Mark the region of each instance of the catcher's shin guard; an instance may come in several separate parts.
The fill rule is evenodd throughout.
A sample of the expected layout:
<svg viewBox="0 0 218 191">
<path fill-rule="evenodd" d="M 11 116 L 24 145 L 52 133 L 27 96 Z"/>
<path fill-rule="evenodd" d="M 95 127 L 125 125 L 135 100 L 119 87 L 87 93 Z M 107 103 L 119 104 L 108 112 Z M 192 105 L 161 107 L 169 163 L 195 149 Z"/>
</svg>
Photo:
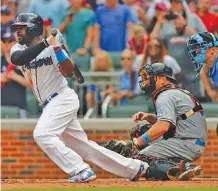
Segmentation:
<svg viewBox="0 0 218 191">
<path fill-rule="evenodd" d="M 149 167 L 145 176 L 146 179 L 151 180 L 169 180 L 168 174 L 167 173 L 170 168 L 174 167 L 179 169 L 179 167 L 178 163 L 173 162 L 168 160 L 160 159 L 155 159 L 157 160 L 153 160 L 149 163 Z"/>
<path fill-rule="evenodd" d="M 185 181 L 190 180 L 194 177 L 199 175 L 201 170 L 202 169 L 198 166 L 192 165 L 194 166 L 187 166 L 185 162 L 183 160 L 178 163 L 172 161 L 161 159 L 157 159 L 150 162 L 149 167 L 146 173 L 145 178 L 149 180 L 166 180 L 181 181 Z"/>
</svg>

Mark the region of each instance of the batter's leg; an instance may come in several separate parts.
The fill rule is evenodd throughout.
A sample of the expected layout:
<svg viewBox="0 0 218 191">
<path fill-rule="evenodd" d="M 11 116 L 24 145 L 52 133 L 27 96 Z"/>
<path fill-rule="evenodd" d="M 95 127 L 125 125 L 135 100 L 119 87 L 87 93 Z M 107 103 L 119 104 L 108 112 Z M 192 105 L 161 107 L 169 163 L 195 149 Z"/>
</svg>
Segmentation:
<svg viewBox="0 0 218 191">
<path fill-rule="evenodd" d="M 131 179 L 135 177 L 139 170 L 141 163 L 141 161 L 129 158 L 126 158 L 116 153 L 105 148 L 100 146 L 96 143 L 94 141 L 88 140 L 86 133 L 83 130 L 79 122 L 75 119 L 76 120 L 72 121 L 71 125 L 67 127 L 66 131 L 63 133 L 62 138 L 64 142 L 68 147 L 73 149 L 75 151 L 81 156 L 82 156 L 84 160 L 87 160 L 92 162 L 103 169 L 119 176 Z M 144 172 L 148 168 L 148 164 L 146 162 L 144 166 Z"/>
<path fill-rule="evenodd" d="M 62 133 L 64 132 L 66 128 L 71 122 L 76 117 L 79 106 L 78 97 L 72 90 L 68 89 L 62 93 L 54 98 L 49 103 L 45 108 L 35 128 L 33 135 L 36 142 L 39 146 L 48 156 L 54 162 L 65 172 L 72 176 L 86 168 L 90 166 L 84 162 L 81 156 L 80 156 L 74 151 L 65 145 L 60 138 Z"/>
</svg>

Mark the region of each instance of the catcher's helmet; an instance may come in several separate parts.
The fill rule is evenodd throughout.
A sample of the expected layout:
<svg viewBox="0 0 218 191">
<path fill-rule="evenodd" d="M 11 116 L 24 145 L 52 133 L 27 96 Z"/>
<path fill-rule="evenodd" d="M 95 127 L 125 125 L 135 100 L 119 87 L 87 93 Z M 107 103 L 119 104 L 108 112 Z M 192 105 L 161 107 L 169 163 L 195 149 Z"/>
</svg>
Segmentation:
<svg viewBox="0 0 218 191">
<path fill-rule="evenodd" d="M 201 32 L 203 33 L 199 33 L 192 35 L 187 43 L 188 51 L 189 56 L 195 65 L 195 71 L 199 74 L 204 62 L 206 61 L 206 50 L 210 48 L 216 46 L 218 47 L 218 40 L 212 33 L 206 32 Z"/>
<path fill-rule="evenodd" d="M 43 19 L 38 15 L 31 13 L 20 13 L 17 17 L 15 21 L 11 26 L 11 28 L 15 30 L 23 28 L 27 29 L 26 30 L 27 34 L 26 34 L 28 38 L 32 38 L 43 34 Z"/>
<path fill-rule="evenodd" d="M 139 79 L 140 77 L 139 83 L 141 90 L 145 92 L 145 94 L 150 94 L 155 90 L 156 84 L 155 76 L 166 76 L 169 81 L 176 84 L 177 82 L 175 78 L 173 76 L 173 72 L 171 68 L 166 65 L 162 63 L 157 62 L 157 63 L 150 64 L 146 64 L 146 65 L 140 68 L 139 73 Z"/>
</svg>

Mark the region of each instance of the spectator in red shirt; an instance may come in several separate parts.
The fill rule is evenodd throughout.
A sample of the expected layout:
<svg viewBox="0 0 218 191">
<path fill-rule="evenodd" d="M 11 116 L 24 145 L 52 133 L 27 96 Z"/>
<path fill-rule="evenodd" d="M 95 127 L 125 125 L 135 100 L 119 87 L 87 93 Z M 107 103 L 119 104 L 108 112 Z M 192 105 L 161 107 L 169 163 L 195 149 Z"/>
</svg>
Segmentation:
<svg viewBox="0 0 218 191">
<path fill-rule="evenodd" d="M 196 13 L 201 19 L 202 21 L 205 25 L 209 33 L 210 32 L 215 33 L 217 30 L 218 32 L 218 17 L 213 13 L 208 10 L 210 9 L 212 5 L 212 1 L 210 0 L 199 0 L 198 5 L 199 8 L 197 12 Z"/>
<path fill-rule="evenodd" d="M 129 49 L 133 51 L 136 55 L 139 55 L 144 53 L 148 42 L 148 35 L 146 33 L 144 28 L 140 25 L 135 25 L 133 29 L 133 37 L 129 39 L 128 44 Z"/>
<path fill-rule="evenodd" d="M 26 118 L 27 116 L 26 87 L 30 87 L 28 83 L 23 76 L 20 70 L 16 68 L 12 63 L 11 65 L 10 56 L 10 50 L 13 45 L 16 44 L 16 40 L 13 34 L 9 32 L 4 34 L 1 38 L 2 42 L 1 43 L 2 50 L 1 61 L 1 76 L 0 80 L 1 84 L 1 105 L 4 106 L 14 106 L 19 107 L 20 111 L 20 118 Z"/>
<path fill-rule="evenodd" d="M 49 17 L 48 19 L 44 19 L 43 22 L 43 34 L 44 38 L 48 38 L 46 37 L 50 36 L 53 26 L 52 25 L 52 21 Z"/>
</svg>

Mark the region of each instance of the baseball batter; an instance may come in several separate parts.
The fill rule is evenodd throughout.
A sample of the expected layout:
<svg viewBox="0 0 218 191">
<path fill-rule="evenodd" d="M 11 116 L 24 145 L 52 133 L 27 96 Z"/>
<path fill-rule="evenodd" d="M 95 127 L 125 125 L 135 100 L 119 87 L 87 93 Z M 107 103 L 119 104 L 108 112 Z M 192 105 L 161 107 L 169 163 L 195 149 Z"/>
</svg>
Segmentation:
<svg viewBox="0 0 218 191">
<path fill-rule="evenodd" d="M 70 60 L 66 53 L 58 44 L 58 34 L 56 37 L 52 36 L 46 39 L 42 39 L 41 36 L 43 33 L 43 21 L 40 16 L 30 13 L 20 13 L 15 22 L 11 27 L 16 30 L 18 43 L 11 48 L 11 62 L 19 67 L 30 84 L 32 88 L 33 92 L 41 106 L 43 106 L 43 111 L 40 117 L 33 133 L 33 137 L 39 146 L 48 156 L 54 162 L 65 172 L 70 175 L 69 182 L 86 182 L 96 178 L 95 174 L 88 164 L 83 161 L 84 159 L 92 162 L 104 169 L 119 176 L 127 178 L 133 181 L 138 180 L 140 176 L 146 172 L 148 164 L 140 161 L 125 157 L 104 148 L 92 141 L 88 140 L 86 135 L 77 119 L 77 112 L 79 108 L 79 102 L 78 97 L 74 90 L 67 87 L 67 82 L 65 77 L 72 77 L 74 72 L 74 65 Z"/>
</svg>

